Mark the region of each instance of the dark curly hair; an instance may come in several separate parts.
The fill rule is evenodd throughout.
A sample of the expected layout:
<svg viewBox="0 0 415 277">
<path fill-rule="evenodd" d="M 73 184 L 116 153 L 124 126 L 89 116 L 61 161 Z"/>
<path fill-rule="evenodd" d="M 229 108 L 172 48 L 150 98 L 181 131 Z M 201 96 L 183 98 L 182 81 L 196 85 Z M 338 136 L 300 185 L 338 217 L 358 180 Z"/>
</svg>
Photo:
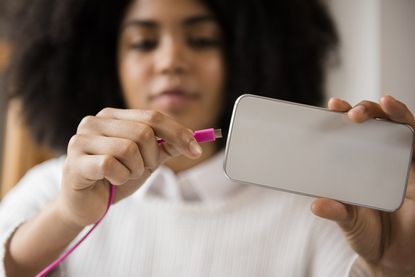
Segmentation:
<svg viewBox="0 0 415 277">
<path fill-rule="evenodd" d="M 26 5 L 17 18 L 16 27 L 13 38 L 15 46 L 14 55 L 8 76 L 8 90 L 12 96 L 20 98 L 22 102 L 24 118 L 34 137 L 40 142 L 61 153 L 65 151 L 70 138 L 76 131 L 77 125 L 84 116 L 94 114 L 105 107 L 125 108 L 117 73 L 116 58 L 119 25 L 130 0 L 34 0 Z M 234 101 L 242 93 L 253 93 L 265 96 L 314 105 L 319 105 L 323 99 L 323 86 L 325 62 L 330 52 L 337 44 L 337 35 L 332 21 L 324 5 L 319 0 L 202 0 L 215 15 L 224 34 L 227 81 L 224 99 L 224 109 L 219 126 L 226 134 Z"/>
</svg>

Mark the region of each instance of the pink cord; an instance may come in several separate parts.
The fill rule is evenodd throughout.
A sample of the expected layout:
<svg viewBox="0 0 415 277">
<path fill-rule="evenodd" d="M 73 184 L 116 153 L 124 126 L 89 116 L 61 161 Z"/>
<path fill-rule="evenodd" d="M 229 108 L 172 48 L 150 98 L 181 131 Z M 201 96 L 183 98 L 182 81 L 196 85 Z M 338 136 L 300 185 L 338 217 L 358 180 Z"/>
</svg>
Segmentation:
<svg viewBox="0 0 415 277">
<path fill-rule="evenodd" d="M 201 143 L 202 142 L 212 142 L 216 140 L 217 138 L 221 138 L 222 137 L 222 133 L 220 129 L 208 128 L 209 129 L 198 130 L 193 132 L 193 135 L 197 142 Z M 160 143 L 165 143 L 165 140 L 161 138 L 158 138 L 157 141 L 160 145 Z"/>
<path fill-rule="evenodd" d="M 36 275 L 36 277 L 43 277 L 45 276 L 55 268 L 62 262 L 80 245 L 90 234 L 98 225 L 100 223 L 107 213 L 115 197 L 115 194 L 116 190 L 115 186 L 111 184 L 110 187 L 110 191 L 107 208 L 106 208 L 105 212 L 102 216 L 92 227 L 75 245 L 68 250 L 66 252 Z"/>
</svg>

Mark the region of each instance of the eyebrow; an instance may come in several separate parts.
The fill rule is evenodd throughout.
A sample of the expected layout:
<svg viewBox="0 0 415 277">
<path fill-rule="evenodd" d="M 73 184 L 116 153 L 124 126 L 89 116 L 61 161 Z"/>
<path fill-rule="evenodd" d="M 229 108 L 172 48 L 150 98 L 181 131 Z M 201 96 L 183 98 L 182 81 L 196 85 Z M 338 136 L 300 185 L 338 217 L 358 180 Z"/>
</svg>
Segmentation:
<svg viewBox="0 0 415 277">
<path fill-rule="evenodd" d="M 183 25 L 187 27 L 189 27 L 203 23 L 207 22 L 211 22 L 215 23 L 217 21 L 216 20 L 213 16 L 209 15 L 198 15 L 196 16 L 192 16 L 187 18 L 183 21 Z M 139 19 L 133 19 L 123 24 L 122 29 L 125 29 L 131 26 L 142 27 L 150 29 L 154 29 L 158 26 L 157 22 L 153 20 Z"/>
<path fill-rule="evenodd" d="M 155 21 L 149 20 L 141 20 L 136 19 L 128 21 L 122 25 L 122 29 L 125 29 L 131 26 L 141 27 L 150 28 L 148 29 L 153 29 L 157 27 L 157 23 Z"/>
<path fill-rule="evenodd" d="M 184 20 L 183 25 L 187 26 L 191 26 L 206 22 L 211 22 L 216 23 L 216 20 L 213 16 L 209 15 L 200 15 L 198 16 L 193 16 L 188 18 Z"/>
</svg>

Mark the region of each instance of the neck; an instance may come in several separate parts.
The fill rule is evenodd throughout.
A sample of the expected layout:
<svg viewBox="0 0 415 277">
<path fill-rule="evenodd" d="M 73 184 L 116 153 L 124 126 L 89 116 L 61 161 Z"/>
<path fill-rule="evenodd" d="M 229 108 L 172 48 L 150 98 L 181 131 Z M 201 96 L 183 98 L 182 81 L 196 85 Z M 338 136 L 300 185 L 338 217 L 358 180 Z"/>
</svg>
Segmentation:
<svg viewBox="0 0 415 277">
<path fill-rule="evenodd" d="M 164 164 L 169 167 L 173 172 L 178 173 L 193 167 L 210 158 L 219 151 L 219 147 L 217 144 L 213 143 L 202 143 L 201 145 L 203 152 L 200 158 L 196 159 L 190 159 L 184 156 L 179 156 L 172 159 L 171 159 Z"/>
</svg>

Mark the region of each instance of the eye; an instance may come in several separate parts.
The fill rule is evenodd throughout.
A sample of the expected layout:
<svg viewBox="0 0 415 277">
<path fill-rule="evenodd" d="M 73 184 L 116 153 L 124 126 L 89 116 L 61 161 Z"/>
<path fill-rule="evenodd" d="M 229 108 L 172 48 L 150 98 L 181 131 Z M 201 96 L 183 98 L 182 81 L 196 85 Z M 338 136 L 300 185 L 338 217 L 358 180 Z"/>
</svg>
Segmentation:
<svg viewBox="0 0 415 277">
<path fill-rule="evenodd" d="M 137 50 L 139 50 L 145 52 L 150 51 L 156 48 L 157 44 L 157 42 L 156 40 L 146 39 L 147 40 L 142 40 L 131 44 L 130 47 L 131 48 Z"/>
<path fill-rule="evenodd" d="M 188 39 L 188 43 L 191 44 L 189 45 L 195 49 L 206 49 L 215 48 L 219 46 L 220 44 L 219 40 L 213 38 L 205 37 L 192 37 Z"/>
</svg>

